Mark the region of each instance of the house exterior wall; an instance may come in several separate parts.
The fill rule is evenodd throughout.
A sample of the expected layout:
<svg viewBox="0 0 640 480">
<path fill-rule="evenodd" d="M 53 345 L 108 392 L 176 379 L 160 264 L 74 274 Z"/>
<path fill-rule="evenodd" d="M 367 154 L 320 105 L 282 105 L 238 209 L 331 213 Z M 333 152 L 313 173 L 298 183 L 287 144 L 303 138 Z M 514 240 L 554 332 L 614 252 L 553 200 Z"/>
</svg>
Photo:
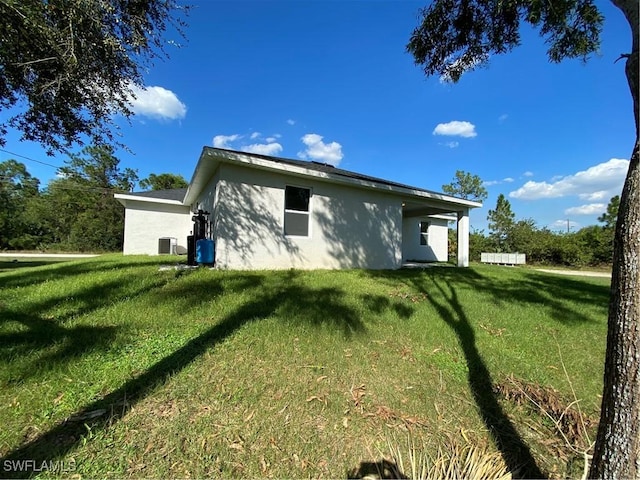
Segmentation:
<svg viewBox="0 0 640 480">
<path fill-rule="evenodd" d="M 448 261 L 448 221 L 444 219 L 426 216 L 428 217 L 409 217 L 403 219 L 402 230 L 403 235 L 402 242 L 403 242 L 402 251 L 403 261 Z M 420 245 L 420 222 L 425 221 L 430 223 L 428 231 L 428 245 Z"/>
<path fill-rule="evenodd" d="M 400 198 L 385 193 L 342 186 L 309 178 L 249 168 L 240 165 L 222 164 L 215 179 L 209 185 L 201 198 L 216 198 L 213 213 L 216 264 L 219 268 L 242 269 L 325 268 L 330 269 L 349 268 L 391 269 L 400 267 L 402 260 L 402 207 Z M 284 192 L 287 185 L 311 189 L 308 237 L 285 236 L 284 231 Z"/>
<path fill-rule="evenodd" d="M 188 206 L 175 205 L 127 200 L 125 212 L 124 243 L 123 254 L 146 254 L 153 255 L 158 254 L 158 245 L 160 237 L 177 237 L 177 253 L 186 253 L 187 237 L 192 229 L 191 214 Z"/>
</svg>

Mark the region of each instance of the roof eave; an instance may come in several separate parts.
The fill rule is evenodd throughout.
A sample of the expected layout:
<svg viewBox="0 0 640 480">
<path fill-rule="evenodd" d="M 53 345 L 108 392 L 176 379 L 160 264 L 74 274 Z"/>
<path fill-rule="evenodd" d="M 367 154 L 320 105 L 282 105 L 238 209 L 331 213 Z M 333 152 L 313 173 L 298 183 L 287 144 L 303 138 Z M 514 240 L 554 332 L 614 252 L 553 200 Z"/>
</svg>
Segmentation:
<svg viewBox="0 0 640 480">
<path fill-rule="evenodd" d="M 132 201 L 148 203 L 163 204 L 181 206 L 188 206 L 184 202 L 176 200 L 156 198 L 125 194 L 114 194 L 114 198 L 120 202 L 124 206 L 126 206 L 126 202 Z"/>
<path fill-rule="evenodd" d="M 435 200 L 465 208 L 476 208 L 483 207 L 481 203 L 449 196 L 448 195 L 405 187 L 386 184 L 361 179 L 351 178 L 298 166 L 271 161 L 246 153 L 217 149 L 210 147 L 204 147 L 185 196 L 184 204 L 189 205 L 195 201 L 198 194 L 207 184 L 217 169 L 220 163 L 239 163 L 266 170 L 283 172 L 302 177 L 311 177 L 337 184 L 341 184 L 382 191 L 398 195 L 424 199 Z"/>
</svg>

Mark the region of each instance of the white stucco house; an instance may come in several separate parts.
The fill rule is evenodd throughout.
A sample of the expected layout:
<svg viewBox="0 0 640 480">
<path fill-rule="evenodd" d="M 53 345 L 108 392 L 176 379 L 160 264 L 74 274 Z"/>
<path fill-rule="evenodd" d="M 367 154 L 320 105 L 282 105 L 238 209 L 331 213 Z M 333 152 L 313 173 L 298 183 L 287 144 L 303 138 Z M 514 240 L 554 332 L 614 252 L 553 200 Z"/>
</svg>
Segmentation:
<svg viewBox="0 0 640 480">
<path fill-rule="evenodd" d="M 215 248 L 215 266 L 226 269 L 279 269 L 290 268 L 313 269 L 365 268 L 372 269 L 395 269 L 410 261 L 448 261 L 448 221 L 457 221 L 458 248 L 457 260 L 458 266 L 468 266 L 469 211 L 480 203 L 351 172 L 321 163 L 273 157 L 215 148 L 204 147 L 187 189 L 120 194 L 114 196 L 125 208 L 124 254 L 158 254 L 159 238 L 175 238 L 178 253 L 187 252 L 187 236 L 193 231 L 192 215 L 199 209 L 210 212 L 210 229 Z"/>
</svg>

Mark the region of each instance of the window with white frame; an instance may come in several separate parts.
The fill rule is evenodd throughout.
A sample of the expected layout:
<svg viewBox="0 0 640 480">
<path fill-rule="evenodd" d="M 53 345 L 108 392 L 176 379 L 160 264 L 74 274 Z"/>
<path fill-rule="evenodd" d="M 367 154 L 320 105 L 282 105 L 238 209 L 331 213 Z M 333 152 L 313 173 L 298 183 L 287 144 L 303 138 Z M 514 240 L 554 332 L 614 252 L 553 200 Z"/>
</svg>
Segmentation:
<svg viewBox="0 0 640 480">
<path fill-rule="evenodd" d="M 420 221 L 420 245 L 424 245 L 425 246 L 429 244 L 428 239 L 429 241 L 429 230 L 430 222 L 424 221 Z"/>
<path fill-rule="evenodd" d="M 284 234 L 290 236 L 296 236 L 309 237 L 309 218 L 311 190 L 306 188 L 291 186 L 285 186 Z"/>
</svg>

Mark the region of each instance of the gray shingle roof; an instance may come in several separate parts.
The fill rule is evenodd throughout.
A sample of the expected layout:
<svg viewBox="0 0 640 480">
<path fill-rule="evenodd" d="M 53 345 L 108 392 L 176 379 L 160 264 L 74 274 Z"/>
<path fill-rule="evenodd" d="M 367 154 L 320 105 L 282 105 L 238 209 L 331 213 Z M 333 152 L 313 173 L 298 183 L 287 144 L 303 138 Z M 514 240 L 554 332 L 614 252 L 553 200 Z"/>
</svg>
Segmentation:
<svg viewBox="0 0 640 480">
<path fill-rule="evenodd" d="M 312 170 L 348 178 L 380 184 L 420 191 L 441 195 L 443 193 L 395 182 L 350 171 L 341 169 L 328 164 L 314 161 L 297 160 L 285 158 L 264 155 L 239 151 L 209 147 L 204 147 L 208 149 L 220 151 L 229 151 L 234 153 L 241 154 L 264 159 L 272 162 L 296 166 Z"/>
</svg>

